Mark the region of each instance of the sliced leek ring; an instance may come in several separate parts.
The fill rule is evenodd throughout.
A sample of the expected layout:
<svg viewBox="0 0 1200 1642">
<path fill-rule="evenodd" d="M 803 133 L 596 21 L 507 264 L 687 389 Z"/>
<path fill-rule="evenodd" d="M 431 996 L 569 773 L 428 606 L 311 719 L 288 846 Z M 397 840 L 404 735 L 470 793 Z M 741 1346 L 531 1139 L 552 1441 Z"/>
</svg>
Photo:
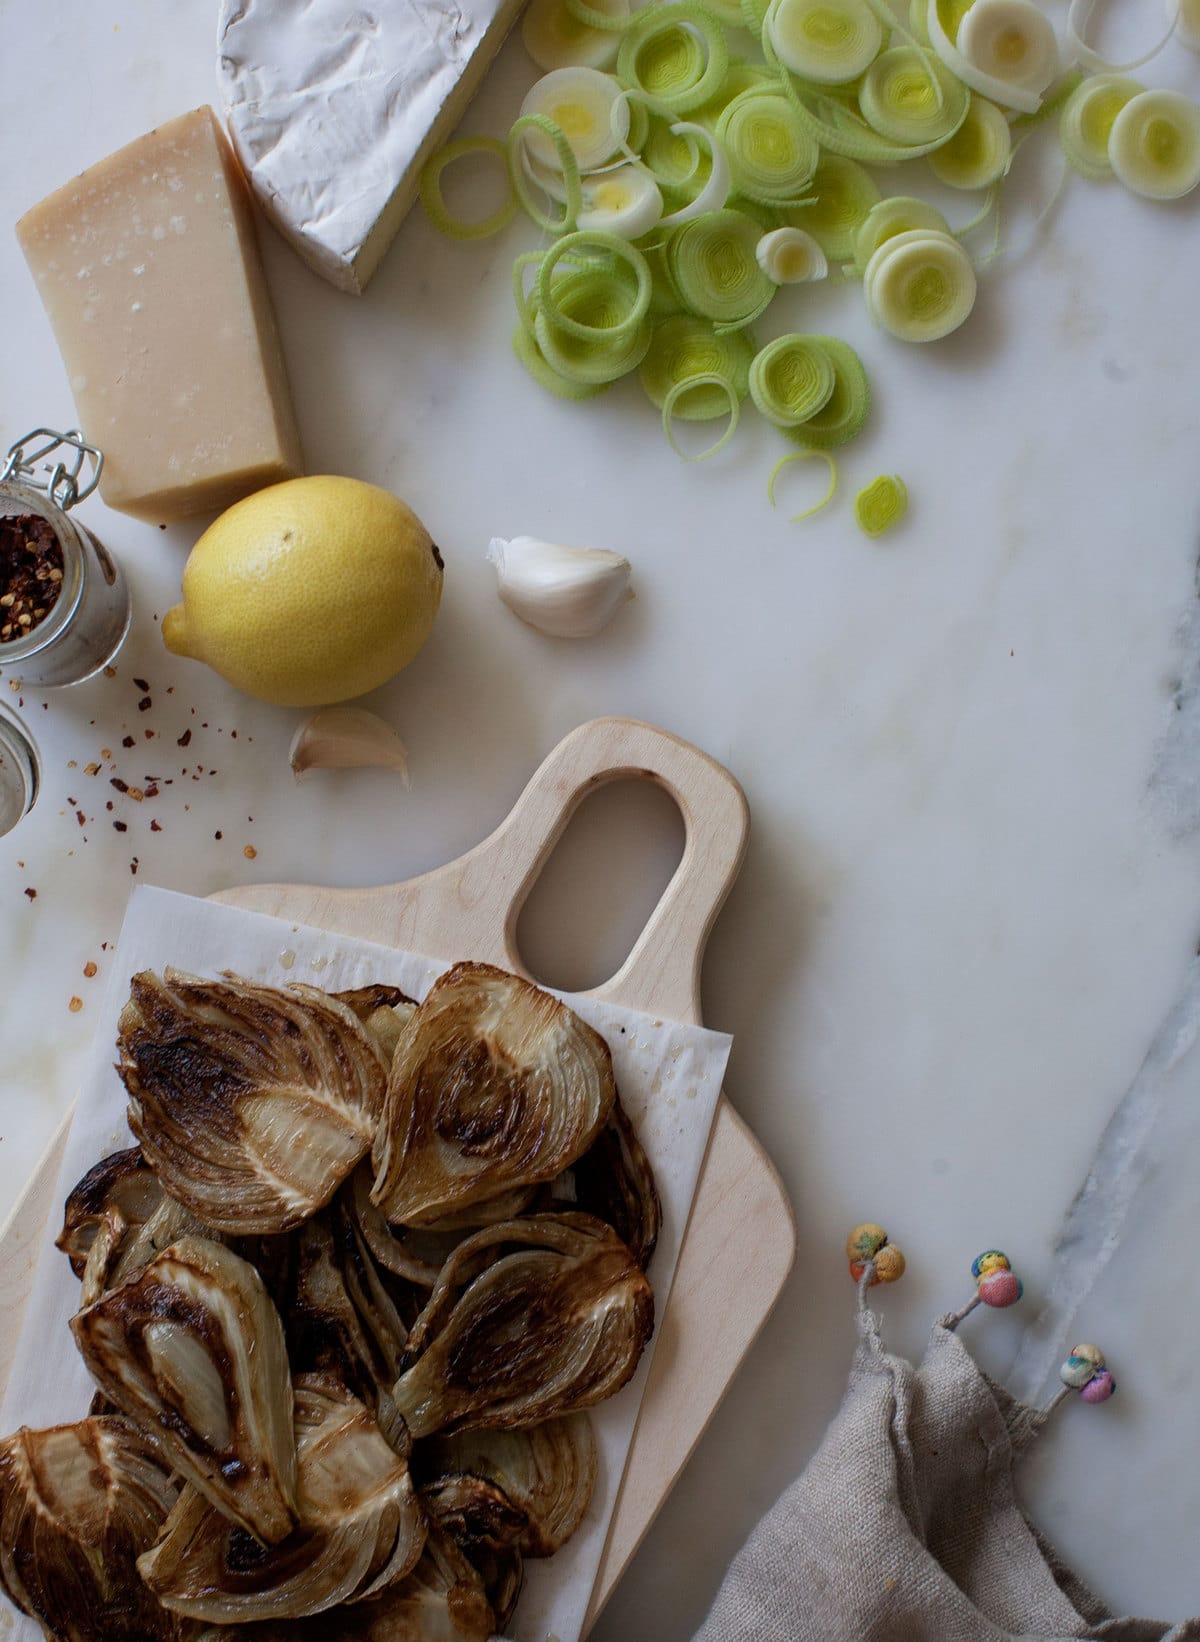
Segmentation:
<svg viewBox="0 0 1200 1642">
<path fill-rule="evenodd" d="M 450 142 L 427 161 L 420 174 L 419 191 L 423 207 L 434 226 L 449 237 L 461 240 L 472 240 L 488 237 L 504 228 L 516 215 L 519 203 L 507 166 L 507 148 L 501 141 L 484 137 L 462 137 Z M 453 217 L 446 205 L 441 190 L 441 176 L 444 169 L 459 158 L 484 153 L 499 159 L 504 170 L 507 192 L 504 200 L 487 218 L 465 222 Z"/>
<path fill-rule="evenodd" d="M 744 331 L 717 335 L 711 323 L 694 316 L 676 314 L 659 323 L 639 370 L 639 381 L 648 398 L 661 411 L 671 390 L 681 384 L 714 387 L 716 379 L 727 383 L 740 400 L 748 393 L 750 367 L 755 351 Z M 685 420 L 709 420 L 727 414 L 728 395 L 718 391 L 709 393 L 691 392 L 683 402 L 675 401 L 674 415 Z"/>
<path fill-rule="evenodd" d="M 925 0 L 926 29 L 933 49 L 954 75 L 972 90 L 1002 107 L 1014 109 L 1026 114 L 1036 114 L 1041 102 L 1041 95 L 1011 80 L 998 78 L 981 70 L 966 57 L 956 42 L 969 7 L 960 0 Z"/>
<path fill-rule="evenodd" d="M 780 337 L 755 354 L 749 376 L 749 393 L 759 413 L 776 426 L 788 428 L 807 422 L 826 406 L 833 394 L 837 377 L 834 364 L 821 339 L 793 333 Z"/>
<path fill-rule="evenodd" d="M 943 215 L 932 205 L 915 197 L 896 195 L 881 200 L 870 210 L 858 232 L 854 248 L 855 263 L 863 271 L 880 247 L 887 241 L 909 231 L 924 230 L 949 234 L 948 225 Z"/>
<path fill-rule="evenodd" d="M 795 214 L 795 224 L 810 233 L 831 261 L 844 262 L 853 258 L 858 231 L 881 196 L 879 188 L 869 173 L 855 160 L 836 154 L 823 154 L 810 181 L 811 203 Z"/>
<path fill-rule="evenodd" d="M 1158 55 L 1176 32 L 1187 44 L 1186 5 L 1177 0 L 1167 0 L 1166 7 L 1168 28 L 1152 46 L 1136 57 L 1123 62 L 1112 61 L 1086 43 L 1084 34 L 1096 0 L 1071 0 L 1066 20 L 1066 38 L 1070 59 L 1092 72 L 1122 74 L 1140 68 Z"/>
<path fill-rule="evenodd" d="M 554 122 L 543 114 L 520 116 L 510 128 L 508 139 L 509 172 L 513 187 L 522 206 L 534 222 L 548 232 L 557 233 L 572 230 L 581 201 L 579 169 L 570 143 Z M 536 164 L 529 150 L 529 143 L 549 139 L 557 160 L 557 169 L 549 168 L 563 192 L 563 212 L 558 218 L 544 211 L 532 192 L 531 183 L 541 186 L 533 168 Z M 542 188 L 551 198 L 559 197 L 553 189 Z"/>
<path fill-rule="evenodd" d="M 684 224 L 723 208 L 731 192 L 731 177 L 728 162 L 723 150 L 711 132 L 701 125 L 690 122 L 676 122 L 671 133 L 677 138 L 684 138 L 707 146 L 708 173 L 706 181 L 690 201 L 662 218 L 660 227 L 671 227 Z"/>
<path fill-rule="evenodd" d="M 823 408 L 805 422 L 785 431 L 788 438 L 808 449 L 825 450 L 836 448 L 855 438 L 865 424 L 870 408 L 869 383 L 861 360 L 853 348 L 839 338 L 820 336 L 807 339 L 822 345 L 833 366 L 835 379 L 833 392 Z"/>
<path fill-rule="evenodd" d="M 903 45 L 890 48 L 876 57 L 864 74 L 858 90 L 859 107 L 868 124 L 881 135 L 901 144 L 912 145 L 944 142 L 963 124 L 968 112 L 963 107 L 970 93 L 932 52 L 915 46 Z"/>
<path fill-rule="evenodd" d="M 776 287 L 758 265 L 756 251 L 761 229 L 751 216 L 738 210 L 726 209 L 695 218 L 676 230 L 666 250 L 670 276 L 685 306 L 692 312 L 711 320 L 718 326 L 741 327 L 759 316 L 774 295 Z"/>
<path fill-rule="evenodd" d="M 777 286 L 814 282 L 828 277 L 828 262 L 822 247 L 812 235 L 796 227 L 784 226 L 767 233 L 760 238 L 756 247 L 756 258 L 765 275 Z"/>
<path fill-rule="evenodd" d="M 610 160 L 629 133 L 629 109 L 616 79 L 589 67 L 562 67 L 545 74 L 530 88 L 521 106 L 521 117 L 541 116 L 551 121 L 568 141 L 580 172 L 590 172 Z M 558 159 L 558 147 L 543 133 L 533 129 L 527 139 L 527 151 L 535 162 L 546 167 L 554 167 Z"/>
<path fill-rule="evenodd" d="M 797 514 L 789 516 L 789 523 L 800 522 L 818 513 L 834 499 L 838 485 L 838 473 L 836 461 L 824 448 L 809 448 L 784 455 L 774 465 L 768 478 L 768 497 L 772 507 L 776 506 L 775 489 L 778 476 L 785 467 L 807 460 L 817 459 L 825 462 L 829 471 L 829 480 L 826 492 L 817 503 Z"/>
<path fill-rule="evenodd" d="M 662 406 L 662 418 L 664 431 L 673 451 L 682 461 L 694 462 L 704 460 L 718 453 L 732 439 L 740 418 L 741 401 L 732 384 L 720 374 L 712 373 L 676 383 L 668 391 Z M 728 424 L 722 435 L 699 453 L 689 454 L 682 450 L 676 441 L 672 423 L 676 415 L 685 420 L 699 420 L 694 416 L 689 416 L 681 401 L 693 398 L 706 390 L 711 390 L 723 396 L 725 403 L 724 411 L 728 416 Z"/>
<path fill-rule="evenodd" d="M 947 142 L 926 157 L 934 176 L 946 186 L 964 190 L 986 189 L 1006 174 L 1012 157 L 1012 135 L 1008 120 L 1000 107 L 972 92 L 970 109 L 962 126 Z"/>
<path fill-rule="evenodd" d="M 1059 73 L 1059 58 L 1057 42 L 1052 25 L 1033 0 L 974 0 L 959 25 L 956 46 L 968 63 L 978 72 L 1005 85 L 1041 96 Z"/>
<path fill-rule="evenodd" d="M 593 398 L 607 389 L 609 383 L 596 383 L 588 384 L 572 381 L 552 369 L 542 355 L 534 338 L 524 325 L 518 325 L 514 331 L 512 341 L 514 355 L 532 378 L 543 388 L 561 399 L 569 401 L 581 401 Z"/>
<path fill-rule="evenodd" d="M 1059 121 L 1059 137 L 1064 154 L 1073 168 L 1083 176 L 1093 179 L 1108 177 L 1114 173 L 1108 150 L 1112 127 L 1117 115 L 1125 105 L 1145 89 L 1137 80 L 1119 75 L 1096 75 L 1081 81 L 1064 106 Z"/>
<path fill-rule="evenodd" d="M 710 11 L 687 0 L 663 0 L 636 13 L 631 26 L 623 32 L 618 56 L 617 75 L 623 86 L 645 92 L 678 115 L 700 107 L 719 89 L 728 65 L 728 50 L 722 25 Z"/>
<path fill-rule="evenodd" d="M 819 148 L 789 101 L 782 93 L 752 89 L 731 100 L 716 125 L 716 136 L 728 159 L 734 191 L 756 202 L 791 202 L 801 197 L 818 163 Z"/>
<path fill-rule="evenodd" d="M 804 81 L 825 85 L 844 84 L 857 79 L 873 60 L 883 43 L 883 25 L 866 0 L 772 0 L 763 26 L 781 63 Z"/>
<path fill-rule="evenodd" d="M 907 489 L 900 475 L 880 475 L 859 491 L 855 498 L 854 509 L 856 521 L 863 532 L 874 539 L 895 527 L 906 515 L 908 503 Z"/>
<path fill-rule="evenodd" d="M 637 240 L 652 230 L 663 215 L 663 200 L 661 192 L 653 177 L 641 167 L 631 164 L 624 165 L 581 179 L 582 205 L 577 218 L 578 228 L 583 231 L 599 230 L 613 233 L 626 240 Z"/>
<path fill-rule="evenodd" d="M 619 39 L 614 29 L 597 29 L 580 20 L 570 7 L 569 0 L 531 0 L 522 18 L 522 39 L 528 55 L 545 72 L 568 66 L 585 66 L 600 70 L 610 69 L 616 64 Z M 592 10 L 611 18 L 614 22 L 623 23 L 629 16 L 629 0 L 593 0 Z"/>
<path fill-rule="evenodd" d="M 946 233 L 919 229 L 897 235 L 880 246 L 865 267 L 863 286 L 868 312 L 875 323 L 901 340 L 924 343 L 941 339 L 959 328 L 973 309 L 977 287 L 975 269 L 959 242 Z"/>
<path fill-rule="evenodd" d="M 1150 199 L 1178 199 L 1200 185 L 1200 107 L 1182 94 L 1167 90 L 1142 91 L 1123 106 L 1113 120 L 1108 143 L 1109 160 L 1117 177 L 1129 190 Z"/>
</svg>

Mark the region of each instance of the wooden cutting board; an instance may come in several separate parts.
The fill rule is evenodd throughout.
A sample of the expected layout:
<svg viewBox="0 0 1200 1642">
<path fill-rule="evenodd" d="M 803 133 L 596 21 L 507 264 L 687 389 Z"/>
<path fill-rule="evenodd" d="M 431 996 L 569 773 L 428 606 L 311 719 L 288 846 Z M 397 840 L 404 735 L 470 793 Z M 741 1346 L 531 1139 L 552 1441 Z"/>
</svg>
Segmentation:
<svg viewBox="0 0 1200 1642">
<path fill-rule="evenodd" d="M 677 801 L 687 835 L 680 864 L 619 972 L 590 995 L 678 1021 L 700 1023 L 700 968 L 707 937 L 743 860 L 749 824 L 744 794 L 729 773 L 699 750 L 658 729 L 629 719 L 592 720 L 569 735 L 544 760 L 502 825 L 460 859 L 405 883 L 358 890 L 280 885 L 249 885 L 213 897 L 219 901 L 332 931 L 449 959 L 476 958 L 525 974 L 514 936 L 522 905 L 578 804 L 605 782 L 634 778 L 657 782 Z M 795 1229 L 790 1206 L 770 1160 L 722 1094 L 656 1353 L 585 1629 L 590 1627 L 674 1483 L 778 1296 L 795 1254 Z M 7 1321 L 0 1347 L 0 1394 L 5 1382 L 47 1216 L 51 1211 L 66 1125 L 49 1148 L 0 1238 L 0 1313 Z"/>
</svg>

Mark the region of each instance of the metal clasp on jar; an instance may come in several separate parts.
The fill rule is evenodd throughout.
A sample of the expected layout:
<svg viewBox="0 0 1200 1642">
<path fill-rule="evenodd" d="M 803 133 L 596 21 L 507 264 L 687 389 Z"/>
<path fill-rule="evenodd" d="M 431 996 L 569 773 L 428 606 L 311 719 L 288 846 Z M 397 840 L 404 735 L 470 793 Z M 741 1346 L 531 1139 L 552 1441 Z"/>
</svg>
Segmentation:
<svg viewBox="0 0 1200 1642">
<path fill-rule="evenodd" d="M 104 461 L 101 452 L 87 443 L 78 429 L 62 433 L 38 427 L 11 446 L 0 472 L 0 584 L 0 633 L 0 669 L 12 669 L 29 686 L 53 687 L 77 683 L 99 672 L 119 650 L 131 621 L 128 584 L 111 555 L 86 527 L 68 516 L 68 511 L 96 489 Z"/>
</svg>

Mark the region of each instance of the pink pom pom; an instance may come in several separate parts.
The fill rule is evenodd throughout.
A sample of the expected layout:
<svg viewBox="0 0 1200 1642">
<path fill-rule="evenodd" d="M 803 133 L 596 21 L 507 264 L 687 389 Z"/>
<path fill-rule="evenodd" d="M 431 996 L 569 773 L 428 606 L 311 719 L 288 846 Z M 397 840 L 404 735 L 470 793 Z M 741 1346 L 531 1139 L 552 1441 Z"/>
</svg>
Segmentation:
<svg viewBox="0 0 1200 1642">
<path fill-rule="evenodd" d="M 1101 1403 L 1107 1400 L 1115 1393 L 1116 1387 L 1115 1379 L 1107 1369 L 1101 1369 L 1080 1391 L 1081 1398 L 1088 1403 Z"/>
<path fill-rule="evenodd" d="M 1005 1308 L 1017 1302 L 1022 1297 L 1023 1287 L 1019 1278 L 1010 1270 L 997 1269 L 987 1273 L 979 1280 L 979 1297 L 986 1305 L 996 1308 Z"/>
</svg>

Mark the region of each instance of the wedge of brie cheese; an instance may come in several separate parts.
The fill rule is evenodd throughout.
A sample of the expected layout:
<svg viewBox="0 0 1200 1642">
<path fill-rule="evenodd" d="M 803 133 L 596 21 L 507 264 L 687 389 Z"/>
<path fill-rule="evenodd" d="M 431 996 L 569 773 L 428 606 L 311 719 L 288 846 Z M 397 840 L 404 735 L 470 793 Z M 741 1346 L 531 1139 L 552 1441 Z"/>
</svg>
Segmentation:
<svg viewBox="0 0 1200 1642">
<path fill-rule="evenodd" d="M 416 196 L 420 169 L 430 154 L 449 137 L 521 7 L 522 0 L 280 0 L 223 0 L 218 33 L 218 81 L 233 142 L 262 207 L 310 266 L 341 289 L 362 293 Z"/>
</svg>

